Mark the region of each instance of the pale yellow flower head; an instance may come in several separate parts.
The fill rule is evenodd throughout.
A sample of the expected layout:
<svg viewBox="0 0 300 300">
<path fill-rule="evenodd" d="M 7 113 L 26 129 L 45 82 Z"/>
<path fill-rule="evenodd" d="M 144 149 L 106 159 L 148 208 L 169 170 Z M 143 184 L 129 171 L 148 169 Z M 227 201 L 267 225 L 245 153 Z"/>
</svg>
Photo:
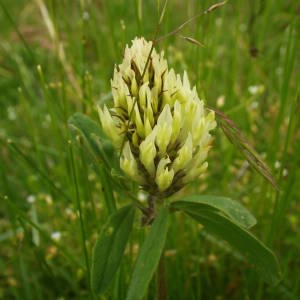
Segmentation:
<svg viewBox="0 0 300 300">
<path fill-rule="evenodd" d="M 134 38 L 131 47 L 126 46 L 123 62 L 114 68 L 114 74 L 111 83 L 113 99 L 113 106 L 110 110 L 105 106 L 99 109 L 99 114 L 103 129 L 114 145 L 118 150 L 123 146 L 120 162 L 120 166 L 126 175 L 138 183 L 153 196 L 162 197 L 170 196 L 189 182 L 199 177 L 207 168 L 206 158 L 212 142 L 210 131 L 216 127 L 214 112 L 206 113 L 203 101 L 199 99 L 195 86 L 191 88 L 186 71 L 182 78 L 171 69 L 169 70 L 162 51 L 159 55 L 154 48 L 145 72 L 144 69 L 153 43 L 147 41 L 143 38 Z"/>
</svg>

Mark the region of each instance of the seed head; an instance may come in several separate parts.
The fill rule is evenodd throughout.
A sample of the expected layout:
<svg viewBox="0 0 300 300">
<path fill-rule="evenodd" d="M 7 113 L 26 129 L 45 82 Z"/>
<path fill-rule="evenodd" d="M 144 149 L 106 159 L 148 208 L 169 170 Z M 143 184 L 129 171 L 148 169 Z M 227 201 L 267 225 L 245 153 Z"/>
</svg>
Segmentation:
<svg viewBox="0 0 300 300">
<path fill-rule="evenodd" d="M 163 51 L 159 54 L 153 49 L 145 71 L 144 70 L 152 45 L 143 38 L 134 38 L 131 47 L 126 46 L 123 62 L 114 68 L 114 74 L 111 83 L 113 99 L 113 106 L 110 110 L 105 106 L 99 109 L 99 114 L 103 129 L 117 149 L 123 147 L 120 159 L 120 166 L 124 173 L 142 186 L 144 190 L 152 195 L 160 198 L 169 196 L 179 190 L 187 183 L 199 177 L 207 168 L 206 158 L 212 142 L 210 131 L 216 127 L 214 112 L 205 113 L 204 104 L 199 98 L 195 87 L 191 88 L 185 71 L 182 79 L 173 69 L 169 70 Z"/>
</svg>

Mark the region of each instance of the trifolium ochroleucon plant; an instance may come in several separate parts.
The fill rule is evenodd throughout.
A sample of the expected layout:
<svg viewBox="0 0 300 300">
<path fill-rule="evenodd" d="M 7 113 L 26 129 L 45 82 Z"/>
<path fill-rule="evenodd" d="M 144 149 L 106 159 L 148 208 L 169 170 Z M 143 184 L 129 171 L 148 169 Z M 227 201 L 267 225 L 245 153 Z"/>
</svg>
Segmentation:
<svg viewBox="0 0 300 300">
<path fill-rule="evenodd" d="M 152 42 L 148 42 L 143 38 L 134 38 L 131 47 L 126 47 L 123 61 L 120 65 L 115 66 L 113 78 L 111 84 L 113 99 L 113 107 L 109 109 L 105 106 L 99 109 L 100 120 L 104 131 L 111 140 L 116 148 L 121 150 L 120 166 L 126 175 L 141 185 L 143 189 L 151 195 L 159 199 L 168 197 L 179 190 L 189 182 L 199 177 L 207 168 L 208 164 L 206 160 L 212 141 L 210 131 L 216 127 L 215 116 L 213 111 L 206 113 L 203 100 L 199 98 L 195 87 L 191 87 L 186 71 L 182 77 L 173 70 L 169 68 L 163 52 L 159 54 L 154 49 L 151 53 Z"/>
</svg>

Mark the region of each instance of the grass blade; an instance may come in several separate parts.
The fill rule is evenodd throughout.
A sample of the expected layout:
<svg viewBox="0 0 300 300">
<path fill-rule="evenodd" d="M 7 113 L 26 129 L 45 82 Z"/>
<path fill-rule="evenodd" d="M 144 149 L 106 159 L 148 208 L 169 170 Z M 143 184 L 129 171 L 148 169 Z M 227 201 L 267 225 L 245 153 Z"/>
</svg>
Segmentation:
<svg viewBox="0 0 300 300">
<path fill-rule="evenodd" d="M 278 191 L 279 189 L 276 181 L 274 177 L 273 177 L 269 168 L 267 165 L 255 150 L 249 143 L 240 130 L 230 118 L 223 113 L 215 109 L 210 107 L 211 110 L 213 110 L 218 118 L 219 124 L 223 132 L 230 142 L 239 149 L 241 153 L 254 169 L 262 176 L 271 183 L 274 188 Z"/>
</svg>

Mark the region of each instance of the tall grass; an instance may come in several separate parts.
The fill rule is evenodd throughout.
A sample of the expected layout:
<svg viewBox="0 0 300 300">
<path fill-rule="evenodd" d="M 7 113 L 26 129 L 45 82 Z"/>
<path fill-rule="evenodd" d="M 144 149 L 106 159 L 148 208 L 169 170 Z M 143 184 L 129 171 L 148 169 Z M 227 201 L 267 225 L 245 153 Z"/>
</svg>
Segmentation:
<svg viewBox="0 0 300 300">
<path fill-rule="evenodd" d="M 110 85 L 114 64 L 120 62 L 126 44 L 138 34 L 152 40 L 163 3 L 159 1 L 21 1 L 1 0 L 0 21 L 1 34 L 0 55 L 0 142 L 0 197 L 0 243 L 0 299 L 96 299 L 89 288 L 89 275 L 91 251 L 99 230 L 108 215 L 129 199 L 115 192 L 101 165 L 97 163 L 80 138 L 72 140 L 67 123 L 68 117 L 79 110 L 98 122 L 96 105 L 111 100 Z M 255 214 L 258 220 L 255 233 L 272 247 L 279 258 L 283 273 L 283 280 L 275 287 L 264 285 L 248 264 L 222 241 L 213 238 L 203 229 L 178 216 L 176 222 L 171 222 L 166 248 L 166 274 L 170 299 L 298 299 L 300 295 L 300 277 L 299 190 L 299 84 L 300 80 L 299 41 L 299 6 L 297 1 L 270 0 L 262 1 L 229 1 L 224 7 L 189 24 L 181 33 L 199 40 L 206 47 L 198 47 L 177 36 L 172 36 L 160 42 L 157 48 L 164 50 L 169 64 L 179 72 L 188 71 L 191 80 L 208 105 L 219 108 L 235 121 L 259 153 L 263 155 L 277 179 L 280 190 L 275 191 L 245 163 L 244 159 L 226 139 L 220 130 L 216 130 L 214 145 L 209 160 L 209 170 L 206 177 L 185 189 L 182 194 L 193 192 L 226 195 L 239 200 Z M 134 232 L 124 257 L 123 264 L 115 281 L 102 299 L 124 299 L 138 248 L 145 237 L 137 215 Z M 166 34 L 194 15 L 210 6 L 212 1 L 169 1 L 160 35 Z M 153 299 L 156 282 L 152 280 L 147 298 Z"/>
</svg>

